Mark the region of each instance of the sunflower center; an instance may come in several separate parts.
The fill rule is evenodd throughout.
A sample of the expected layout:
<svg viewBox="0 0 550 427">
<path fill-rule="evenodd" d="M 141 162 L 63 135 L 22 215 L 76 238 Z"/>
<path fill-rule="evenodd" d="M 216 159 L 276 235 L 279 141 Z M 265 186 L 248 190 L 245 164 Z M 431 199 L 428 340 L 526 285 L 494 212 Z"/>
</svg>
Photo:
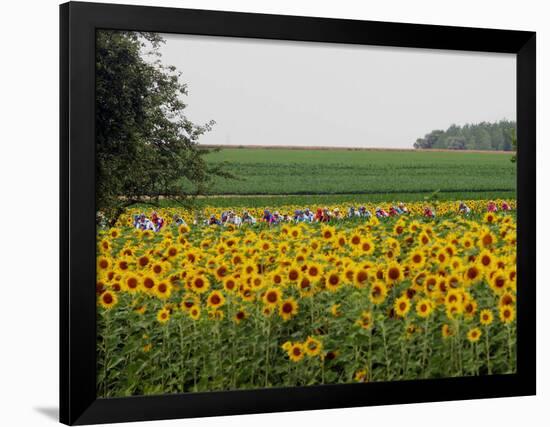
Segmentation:
<svg viewBox="0 0 550 427">
<path fill-rule="evenodd" d="M 269 292 L 267 295 L 267 300 L 271 303 L 273 303 L 277 301 L 277 296 L 276 292 Z"/>
<path fill-rule="evenodd" d="M 389 278 L 393 280 L 396 280 L 399 276 L 399 270 L 396 268 L 391 268 L 388 273 Z"/>
</svg>

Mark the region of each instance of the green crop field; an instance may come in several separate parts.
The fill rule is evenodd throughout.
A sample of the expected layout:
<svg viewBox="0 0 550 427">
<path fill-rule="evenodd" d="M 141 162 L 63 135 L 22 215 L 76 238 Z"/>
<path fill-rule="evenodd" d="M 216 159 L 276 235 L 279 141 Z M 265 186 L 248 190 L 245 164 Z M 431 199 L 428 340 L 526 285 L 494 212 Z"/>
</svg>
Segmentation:
<svg viewBox="0 0 550 427">
<path fill-rule="evenodd" d="M 388 195 L 399 195 L 404 199 L 417 199 L 419 195 L 438 191 L 452 198 L 514 197 L 516 188 L 515 164 L 510 161 L 511 154 L 468 152 L 387 151 L 382 150 L 313 149 L 225 148 L 206 157 L 211 164 L 227 162 L 227 169 L 240 179 L 217 179 L 208 194 L 227 195 L 324 195 L 328 197 L 351 195 L 378 195 L 386 199 Z"/>
</svg>

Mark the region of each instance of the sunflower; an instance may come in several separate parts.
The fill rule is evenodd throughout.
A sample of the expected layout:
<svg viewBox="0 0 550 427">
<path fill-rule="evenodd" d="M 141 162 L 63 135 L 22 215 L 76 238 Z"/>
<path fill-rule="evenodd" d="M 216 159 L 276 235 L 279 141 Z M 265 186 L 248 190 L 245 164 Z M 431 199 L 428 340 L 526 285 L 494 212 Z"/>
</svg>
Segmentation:
<svg viewBox="0 0 550 427">
<path fill-rule="evenodd" d="M 320 355 L 322 351 L 322 342 L 319 340 L 311 336 L 308 336 L 308 337 L 304 343 L 303 342 L 303 347 L 304 351 L 308 356 L 312 357 Z"/>
<path fill-rule="evenodd" d="M 156 317 L 158 322 L 162 324 L 163 324 L 169 321 L 170 319 L 170 310 L 169 310 L 166 308 L 162 308 L 157 312 L 157 316 Z"/>
<path fill-rule="evenodd" d="M 171 258 L 175 257 L 179 252 L 179 248 L 176 245 L 170 244 L 166 250 L 165 255 L 166 257 Z"/>
<path fill-rule="evenodd" d="M 301 270 L 299 266 L 295 264 L 290 266 L 287 272 L 287 279 L 291 282 L 298 282 L 301 276 Z"/>
<path fill-rule="evenodd" d="M 312 263 L 307 266 L 306 273 L 310 280 L 315 281 L 319 280 L 320 278 L 323 274 L 323 268 L 320 264 L 316 263 Z"/>
<path fill-rule="evenodd" d="M 238 324 L 242 321 L 248 317 L 247 313 L 244 308 L 240 308 L 239 311 L 238 309 L 234 315 L 234 322 Z"/>
<path fill-rule="evenodd" d="M 494 223 L 496 220 L 497 219 L 495 214 L 492 212 L 488 212 L 484 215 L 483 220 L 486 222 L 490 224 Z"/>
<path fill-rule="evenodd" d="M 196 321 L 200 319 L 201 311 L 199 305 L 194 305 L 192 306 L 191 306 L 188 312 L 190 317 L 194 320 Z"/>
<path fill-rule="evenodd" d="M 220 291 L 216 290 L 210 293 L 207 298 L 207 305 L 209 309 L 213 309 L 215 310 L 221 307 L 225 304 L 225 297 Z"/>
<path fill-rule="evenodd" d="M 413 234 L 419 231 L 421 227 L 421 224 L 417 221 L 411 221 L 411 222 L 408 227 L 408 230 Z"/>
<path fill-rule="evenodd" d="M 258 242 L 257 246 L 259 250 L 263 252 L 263 253 L 267 252 L 272 249 L 272 244 L 271 242 L 266 240 L 261 240 L 263 241 Z"/>
<path fill-rule="evenodd" d="M 290 250 L 290 247 L 288 243 L 284 242 L 278 243 L 277 250 L 280 256 L 287 254 Z"/>
<path fill-rule="evenodd" d="M 445 248 L 442 248 L 436 253 L 435 258 L 441 267 L 442 266 L 446 266 L 450 258 L 450 257 Z"/>
<path fill-rule="evenodd" d="M 153 292 L 157 298 L 161 299 L 165 299 L 164 300 L 169 298 L 171 294 L 171 285 L 165 281 L 162 281 L 157 283 L 153 291 Z"/>
<path fill-rule="evenodd" d="M 448 319 L 451 320 L 455 320 L 460 317 L 463 313 L 463 305 L 458 303 L 448 304 L 446 302 L 445 307 L 445 313 Z"/>
<path fill-rule="evenodd" d="M 247 302 L 251 302 L 255 299 L 255 295 L 251 288 L 247 285 L 243 286 L 239 289 L 239 293 L 242 299 Z"/>
<path fill-rule="evenodd" d="M 474 299 L 468 299 L 468 300 L 464 302 L 464 306 L 463 311 L 465 316 L 469 318 L 473 318 L 477 311 L 478 304 L 477 303 Z"/>
<path fill-rule="evenodd" d="M 258 290 L 264 287 L 265 284 L 263 276 L 262 276 L 258 274 L 252 274 L 249 279 L 249 283 L 253 289 Z"/>
<path fill-rule="evenodd" d="M 454 335 L 454 331 L 452 327 L 448 324 L 444 323 L 446 324 L 443 324 L 441 329 L 442 337 L 445 339 L 449 338 Z"/>
<path fill-rule="evenodd" d="M 474 327 L 467 332 L 467 338 L 469 342 L 473 343 L 478 342 L 482 334 L 481 330 L 477 327 Z"/>
<path fill-rule="evenodd" d="M 190 227 L 188 225 L 184 224 L 183 224 L 178 227 L 178 233 L 180 234 L 184 234 L 189 232 L 190 231 Z"/>
<path fill-rule="evenodd" d="M 404 222 L 402 221 L 400 221 L 396 223 L 393 229 L 393 232 L 397 235 L 401 235 L 405 230 Z"/>
<path fill-rule="evenodd" d="M 490 286 L 491 288 L 496 294 L 501 295 L 505 292 L 507 285 L 507 277 L 505 273 L 498 271 L 493 274 L 490 280 Z"/>
<path fill-rule="evenodd" d="M 106 253 L 110 251 L 111 249 L 111 244 L 109 240 L 105 239 L 104 239 L 100 241 L 99 245 L 100 251 Z"/>
<path fill-rule="evenodd" d="M 193 306 L 197 306 L 200 302 L 200 298 L 196 295 L 192 293 L 188 292 L 188 293 L 184 294 L 180 303 L 180 306 L 181 310 L 186 312 L 190 310 Z"/>
<path fill-rule="evenodd" d="M 280 269 L 277 269 L 269 274 L 269 280 L 275 285 L 283 285 L 283 283 L 285 279 L 285 274 L 280 271 Z"/>
<path fill-rule="evenodd" d="M 102 256 L 98 258 L 97 262 L 97 266 L 98 270 L 106 271 L 110 268 L 112 264 L 110 259 L 104 256 Z"/>
<path fill-rule="evenodd" d="M 385 264 L 381 264 L 383 263 L 376 265 L 373 270 L 374 270 L 374 275 L 375 279 L 380 280 L 385 280 L 386 272 L 386 268 Z"/>
<path fill-rule="evenodd" d="M 501 306 L 499 309 L 499 317 L 502 323 L 509 324 L 514 321 L 516 316 L 515 309 L 513 306 L 505 305 L 506 306 Z"/>
<path fill-rule="evenodd" d="M 411 253 L 409 257 L 409 261 L 412 267 L 416 269 L 419 269 L 423 267 L 426 261 L 423 251 L 416 249 Z"/>
<path fill-rule="evenodd" d="M 138 291 L 139 290 L 140 282 L 139 277 L 134 274 L 131 273 L 126 275 L 124 279 L 124 283 L 126 290 L 130 293 L 134 293 Z"/>
<path fill-rule="evenodd" d="M 298 305 L 295 299 L 293 298 L 288 298 L 282 302 L 279 308 L 279 314 L 283 319 L 283 320 L 287 321 L 289 320 L 298 313 Z"/>
<path fill-rule="evenodd" d="M 491 310 L 487 309 L 482 309 L 479 316 L 480 323 L 484 326 L 488 326 L 492 324 L 493 320 L 493 314 Z"/>
<path fill-rule="evenodd" d="M 315 290 L 315 289 L 312 282 L 311 281 L 307 276 L 303 276 L 297 285 L 301 296 L 304 297 L 308 297 L 313 295 Z"/>
<path fill-rule="evenodd" d="M 482 272 L 480 268 L 477 264 L 473 264 L 466 268 L 464 275 L 465 284 L 470 285 L 474 284 L 480 280 L 481 280 L 482 276 Z"/>
<path fill-rule="evenodd" d="M 156 285 L 156 282 L 154 277 L 150 275 L 144 275 L 142 279 L 142 286 L 145 291 L 152 294 Z"/>
<path fill-rule="evenodd" d="M 207 292 L 210 286 L 210 282 L 209 281 L 206 277 L 202 275 L 198 275 L 192 279 L 192 289 L 197 293 L 201 294 Z"/>
<path fill-rule="evenodd" d="M 355 322 L 358 326 L 366 330 L 369 330 L 373 325 L 373 320 L 372 313 L 369 311 L 363 311 L 361 314 L 360 318 Z"/>
<path fill-rule="evenodd" d="M 422 246 L 427 246 L 430 242 L 431 241 L 430 237 L 426 232 L 422 232 L 418 237 L 417 239 L 419 244 Z"/>
<path fill-rule="evenodd" d="M 358 246 L 360 250 L 362 255 L 370 255 L 374 252 L 375 248 L 375 246 L 371 239 L 366 238 L 361 241 L 361 242 Z"/>
<path fill-rule="evenodd" d="M 512 306 L 514 305 L 516 300 L 515 296 L 511 293 L 509 292 L 505 292 L 500 296 L 499 301 L 499 306 L 504 306 L 508 305 Z"/>
<path fill-rule="evenodd" d="M 461 305 L 464 301 L 463 294 L 460 290 L 454 289 L 449 289 L 446 295 L 445 296 L 445 304 L 448 305 Z"/>
<path fill-rule="evenodd" d="M 460 241 L 461 244 L 464 249 L 468 250 L 474 247 L 475 242 L 474 241 L 472 237 L 468 235 L 465 235 Z"/>
<path fill-rule="evenodd" d="M 411 304 L 409 298 L 405 295 L 402 296 L 395 300 L 394 305 L 395 314 L 398 316 L 402 317 L 406 316 L 410 309 Z"/>
<path fill-rule="evenodd" d="M 109 291 L 104 291 L 99 297 L 99 302 L 102 307 L 106 309 L 111 309 L 117 304 L 118 300 L 118 299 L 117 295 L 113 292 Z"/>
<path fill-rule="evenodd" d="M 323 226 L 321 229 L 321 236 L 326 240 L 330 240 L 334 237 L 335 233 L 335 228 L 330 226 Z"/>
<path fill-rule="evenodd" d="M 257 267 L 255 263 L 249 260 L 244 263 L 242 269 L 242 273 L 246 275 L 250 275 L 255 273 L 257 269 Z"/>
<path fill-rule="evenodd" d="M 330 312 L 332 316 L 336 317 L 340 317 L 342 314 L 340 310 L 341 304 L 333 304 L 330 308 Z"/>
<path fill-rule="evenodd" d="M 480 231 L 479 236 L 479 240 L 478 242 L 480 247 L 483 248 L 491 247 L 496 241 L 497 240 L 493 233 L 489 230 L 489 229 L 485 228 L 481 230 Z"/>
<path fill-rule="evenodd" d="M 494 266 L 495 262 L 495 258 L 493 254 L 489 251 L 488 250 L 485 250 L 481 251 L 477 258 L 480 266 L 485 270 L 489 270 Z"/>
<path fill-rule="evenodd" d="M 372 286 L 369 293 L 369 297 L 371 302 L 376 305 L 382 304 L 385 300 L 387 296 L 388 291 L 387 287 L 385 283 L 381 281 L 376 281 Z"/>
<path fill-rule="evenodd" d="M 280 289 L 273 287 L 271 287 L 264 292 L 263 299 L 264 303 L 268 306 L 273 306 L 271 307 L 277 306 L 280 302 L 282 298 L 282 293 Z"/>
<path fill-rule="evenodd" d="M 366 368 L 362 369 L 361 369 L 355 372 L 354 376 L 354 380 L 361 383 L 368 382 L 368 369 Z"/>
<path fill-rule="evenodd" d="M 340 287 L 341 283 L 342 283 L 340 275 L 338 271 L 333 271 L 326 274 L 325 279 L 325 284 L 326 288 L 330 291 L 333 292 L 337 291 Z"/>
<path fill-rule="evenodd" d="M 353 233 L 349 239 L 349 243 L 354 246 L 359 246 L 362 240 L 361 236 L 357 233 Z"/>
<path fill-rule="evenodd" d="M 292 343 L 289 348 L 288 347 L 287 353 L 290 359 L 294 362 L 298 362 L 302 360 L 304 356 L 304 348 L 303 344 L 299 343 Z"/>
<path fill-rule="evenodd" d="M 422 318 L 426 318 L 430 316 L 434 309 L 432 301 L 426 298 L 422 298 L 424 299 L 419 300 L 416 305 L 416 312 L 418 316 Z"/>
<path fill-rule="evenodd" d="M 168 268 L 166 263 L 161 262 L 157 262 L 153 264 L 150 269 L 155 275 L 160 276 L 166 272 Z"/>
<path fill-rule="evenodd" d="M 231 276 L 227 277 L 223 280 L 223 285 L 226 292 L 234 292 L 237 288 L 237 282 L 235 278 Z"/>
<path fill-rule="evenodd" d="M 431 295 L 437 292 L 438 288 L 438 277 L 432 274 L 428 276 L 427 276 L 425 280 L 424 281 L 424 289 L 426 293 L 426 294 Z"/>
<path fill-rule="evenodd" d="M 353 277 L 353 282 L 356 287 L 361 288 L 365 287 L 368 283 L 369 279 L 368 271 L 362 268 L 358 268 L 355 272 L 354 276 Z"/>
<path fill-rule="evenodd" d="M 401 267 L 398 263 L 392 262 L 387 268 L 385 277 L 389 283 L 395 283 L 400 281 L 403 280 L 403 271 Z"/>
<path fill-rule="evenodd" d="M 185 257 L 189 263 L 190 262 L 191 264 L 195 264 L 199 258 L 199 253 L 195 250 L 190 250 L 185 253 Z"/>
<path fill-rule="evenodd" d="M 221 281 L 222 280 L 229 274 L 229 269 L 227 265 L 223 264 L 220 264 L 215 270 L 215 275 L 217 279 Z"/>
</svg>

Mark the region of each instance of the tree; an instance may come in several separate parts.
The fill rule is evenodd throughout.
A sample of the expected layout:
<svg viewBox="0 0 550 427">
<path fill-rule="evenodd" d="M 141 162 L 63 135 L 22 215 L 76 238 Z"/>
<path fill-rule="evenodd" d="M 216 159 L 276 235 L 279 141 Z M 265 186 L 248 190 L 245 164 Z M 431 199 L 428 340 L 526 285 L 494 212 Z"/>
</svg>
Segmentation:
<svg viewBox="0 0 550 427">
<path fill-rule="evenodd" d="M 512 121 L 503 120 L 493 123 L 483 122 L 475 124 L 465 124 L 463 127 L 453 124 L 446 130 L 435 130 L 427 134 L 422 138 L 418 138 L 413 145 L 415 149 L 441 148 L 446 149 L 497 150 L 510 151 L 512 148 L 512 139 L 510 135 L 515 131 L 516 123 Z"/>
<path fill-rule="evenodd" d="M 516 152 L 512 157 L 511 160 L 514 164 L 517 161 L 517 137 L 515 129 L 512 129 L 509 134 L 510 142 L 511 145 Z"/>
<path fill-rule="evenodd" d="M 446 144 L 448 149 L 458 150 L 462 150 L 466 149 L 466 141 L 464 137 L 460 136 L 451 136 L 446 139 Z"/>
<path fill-rule="evenodd" d="M 198 138 L 214 125 L 213 121 L 200 125 L 193 124 L 183 113 L 186 106 L 181 99 L 187 94 L 187 86 L 180 82 L 181 73 L 174 68 L 161 65 L 159 47 L 164 41 L 158 34 L 114 31 L 100 31 L 96 38 L 96 205 L 114 224 L 125 208 L 137 203 L 158 204 L 161 197 L 171 198 L 188 205 L 194 195 L 201 194 L 211 182 L 214 176 L 228 176 L 221 167 L 210 168 L 203 157 L 210 152 L 197 146 Z M 143 54 L 148 48 L 148 55 Z"/>
<path fill-rule="evenodd" d="M 478 129 L 478 131 L 476 135 L 476 138 L 478 149 L 483 150 L 491 150 L 492 146 L 491 145 L 491 138 L 489 132 L 483 127 Z"/>
</svg>

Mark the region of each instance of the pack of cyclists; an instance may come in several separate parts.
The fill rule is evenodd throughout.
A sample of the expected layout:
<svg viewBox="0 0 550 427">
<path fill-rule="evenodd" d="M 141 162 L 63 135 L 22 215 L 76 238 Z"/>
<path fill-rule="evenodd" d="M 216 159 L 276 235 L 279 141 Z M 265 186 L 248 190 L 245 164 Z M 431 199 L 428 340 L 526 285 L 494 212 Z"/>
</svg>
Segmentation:
<svg viewBox="0 0 550 427">
<path fill-rule="evenodd" d="M 277 210 L 273 211 L 265 209 L 261 217 L 256 218 L 247 210 L 243 210 L 240 214 L 233 210 L 223 211 L 219 217 L 215 214 L 211 214 L 207 219 L 201 221 L 195 220 L 193 225 L 211 225 L 240 227 L 245 224 L 252 225 L 259 223 L 274 225 L 285 223 L 326 223 L 349 219 L 363 218 L 368 219 L 374 216 L 379 219 L 408 215 L 410 211 L 402 201 L 397 204 L 389 206 L 387 210 L 377 205 L 373 213 L 363 205 L 359 206 L 349 206 L 345 214 L 337 207 L 331 210 L 327 207 L 317 208 L 313 211 L 307 207 L 302 209 L 297 209 L 291 214 L 282 214 Z M 156 232 L 162 230 L 165 225 L 164 219 L 159 216 L 157 212 L 153 212 L 150 219 L 143 213 L 134 216 L 133 227 L 142 230 L 150 230 Z M 509 211 L 513 208 L 506 202 L 501 202 L 500 208 L 495 201 L 490 201 L 487 206 L 487 212 Z M 464 202 L 459 200 L 457 213 L 462 215 L 469 216 L 473 210 Z M 427 218 L 436 218 L 436 213 L 432 206 L 425 206 L 422 211 L 422 215 Z M 188 225 L 180 215 L 174 214 L 172 221 L 173 226 Z"/>
</svg>

